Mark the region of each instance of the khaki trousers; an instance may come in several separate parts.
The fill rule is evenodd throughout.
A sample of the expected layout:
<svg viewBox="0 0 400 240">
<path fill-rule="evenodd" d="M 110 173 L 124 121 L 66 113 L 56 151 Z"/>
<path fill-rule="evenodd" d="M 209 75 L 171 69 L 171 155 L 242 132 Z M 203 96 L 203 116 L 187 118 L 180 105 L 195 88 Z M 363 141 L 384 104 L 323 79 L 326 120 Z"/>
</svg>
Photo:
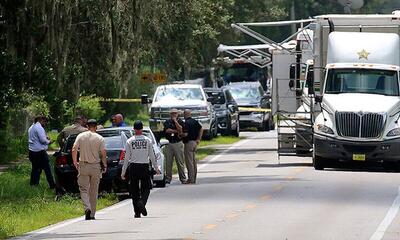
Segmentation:
<svg viewBox="0 0 400 240">
<path fill-rule="evenodd" d="M 197 163 L 195 157 L 195 152 L 197 148 L 197 144 L 196 141 L 188 141 L 190 142 L 184 144 L 184 153 L 186 166 L 188 173 L 188 182 L 192 183 L 196 183 L 197 171 Z"/>
<path fill-rule="evenodd" d="M 182 142 L 177 142 L 179 143 L 169 143 L 167 147 L 166 166 L 166 180 L 167 182 L 171 182 L 172 178 L 172 170 L 173 160 L 175 159 L 178 171 L 180 181 L 182 182 L 186 181 L 186 176 L 184 170 L 185 166 L 184 165 L 184 146 Z"/>
<path fill-rule="evenodd" d="M 80 162 L 79 165 L 78 182 L 80 193 L 81 198 L 84 206 L 85 211 L 90 209 L 91 213 L 91 217 L 94 217 L 96 210 L 97 201 L 99 185 L 101 176 L 102 176 L 100 163 L 88 163 Z"/>
</svg>

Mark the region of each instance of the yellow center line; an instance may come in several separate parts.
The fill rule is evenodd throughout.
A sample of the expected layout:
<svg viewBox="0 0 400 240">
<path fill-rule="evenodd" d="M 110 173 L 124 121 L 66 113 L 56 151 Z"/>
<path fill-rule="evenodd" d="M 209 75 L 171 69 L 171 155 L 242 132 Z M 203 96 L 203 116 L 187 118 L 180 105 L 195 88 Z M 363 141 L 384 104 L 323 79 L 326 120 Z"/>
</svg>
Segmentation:
<svg viewBox="0 0 400 240">
<path fill-rule="evenodd" d="M 206 230 L 211 230 L 217 227 L 217 225 L 215 224 L 209 224 L 204 227 Z"/>
<path fill-rule="evenodd" d="M 282 191 L 283 190 L 283 186 L 281 185 L 277 185 L 279 186 L 275 186 L 274 189 L 276 191 Z"/>
<path fill-rule="evenodd" d="M 253 209 L 257 206 L 254 204 L 249 204 L 244 207 L 247 209 Z"/>
<path fill-rule="evenodd" d="M 239 215 L 235 213 L 231 213 L 227 215 L 226 218 L 233 219 L 231 218 L 235 218 Z"/>
<path fill-rule="evenodd" d="M 262 200 L 268 200 L 272 197 L 269 195 L 264 195 L 259 198 Z"/>
<path fill-rule="evenodd" d="M 290 176 L 285 178 L 288 180 L 293 180 L 295 178 L 292 176 Z"/>
</svg>

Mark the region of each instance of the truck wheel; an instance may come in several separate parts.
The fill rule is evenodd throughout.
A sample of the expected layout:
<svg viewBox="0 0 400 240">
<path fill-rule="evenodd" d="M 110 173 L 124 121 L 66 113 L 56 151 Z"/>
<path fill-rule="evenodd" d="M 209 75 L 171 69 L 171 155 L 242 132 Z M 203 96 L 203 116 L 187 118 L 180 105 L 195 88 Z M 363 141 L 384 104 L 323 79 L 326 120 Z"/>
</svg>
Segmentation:
<svg viewBox="0 0 400 240">
<path fill-rule="evenodd" d="M 323 158 L 319 156 L 314 155 L 313 158 L 313 165 L 315 170 L 324 170 L 325 164 L 324 158 Z"/>
<path fill-rule="evenodd" d="M 240 133 L 240 128 L 239 121 L 237 121 L 236 126 L 237 127 L 233 130 L 232 131 L 232 135 L 236 137 L 239 137 Z"/>
<path fill-rule="evenodd" d="M 270 130 L 274 130 L 275 128 L 275 124 L 272 118 L 270 121 Z"/>
</svg>

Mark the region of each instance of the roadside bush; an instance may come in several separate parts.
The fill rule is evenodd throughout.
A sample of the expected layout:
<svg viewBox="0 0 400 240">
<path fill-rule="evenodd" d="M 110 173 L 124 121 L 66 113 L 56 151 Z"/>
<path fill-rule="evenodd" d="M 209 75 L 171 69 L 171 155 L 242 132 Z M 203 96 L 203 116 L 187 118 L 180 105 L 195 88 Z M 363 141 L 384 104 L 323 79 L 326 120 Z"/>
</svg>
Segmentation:
<svg viewBox="0 0 400 240">
<path fill-rule="evenodd" d="M 65 107 L 67 108 L 66 116 L 67 115 L 71 120 L 75 116 L 83 115 L 89 119 L 91 118 L 95 119 L 99 119 L 105 114 L 105 110 L 102 108 L 100 104 L 101 98 L 93 94 L 94 95 L 82 96 L 80 97 L 75 105 Z"/>
</svg>

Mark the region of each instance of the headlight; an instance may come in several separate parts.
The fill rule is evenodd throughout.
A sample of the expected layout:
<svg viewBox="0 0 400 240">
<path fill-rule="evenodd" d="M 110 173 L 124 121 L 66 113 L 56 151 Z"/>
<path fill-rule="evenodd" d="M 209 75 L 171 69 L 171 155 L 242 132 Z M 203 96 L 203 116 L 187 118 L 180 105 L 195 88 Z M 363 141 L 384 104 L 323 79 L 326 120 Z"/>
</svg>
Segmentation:
<svg viewBox="0 0 400 240">
<path fill-rule="evenodd" d="M 390 130 L 387 135 L 387 137 L 398 136 L 400 135 L 400 128 L 395 128 L 391 130 Z"/>
<path fill-rule="evenodd" d="M 321 124 L 317 124 L 317 127 L 318 131 L 328 134 L 334 135 L 332 134 L 334 134 L 333 130 L 329 127 L 328 127 L 325 125 Z"/>
</svg>

